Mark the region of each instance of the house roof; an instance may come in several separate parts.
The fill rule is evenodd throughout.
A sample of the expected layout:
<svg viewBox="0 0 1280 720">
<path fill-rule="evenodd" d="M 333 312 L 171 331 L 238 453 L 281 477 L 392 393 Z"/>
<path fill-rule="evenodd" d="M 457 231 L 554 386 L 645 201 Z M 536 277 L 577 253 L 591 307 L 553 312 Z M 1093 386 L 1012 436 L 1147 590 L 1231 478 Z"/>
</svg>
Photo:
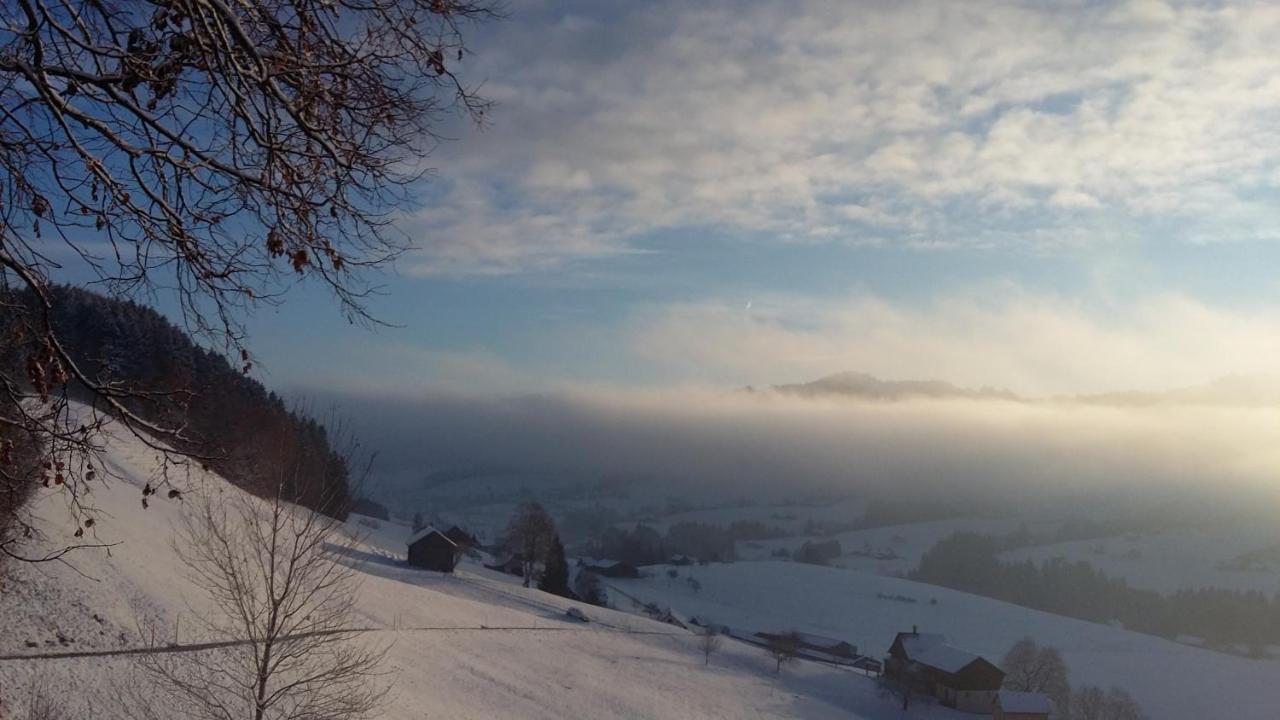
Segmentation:
<svg viewBox="0 0 1280 720">
<path fill-rule="evenodd" d="M 945 636 L 937 633 L 917 633 L 903 632 L 898 635 L 902 648 L 911 659 L 918 659 L 918 656 L 933 647 L 945 644 Z"/>
<path fill-rule="evenodd" d="M 1006 712 L 1015 713 L 1040 714 L 1048 714 L 1052 712 L 1052 704 L 1048 696 L 1041 693 L 1007 691 L 1001 690 L 998 695 L 1000 707 Z"/>
<path fill-rule="evenodd" d="M 446 535 L 432 526 L 428 525 L 420 530 L 408 539 L 407 545 L 412 545 L 433 533 L 437 533 L 445 540 L 456 547 L 458 545 Z"/>
<path fill-rule="evenodd" d="M 923 652 L 910 654 L 911 659 L 922 664 L 950 673 L 956 673 L 976 661 L 982 659 L 979 655 L 944 644 L 938 644 L 930 647 Z"/>
</svg>

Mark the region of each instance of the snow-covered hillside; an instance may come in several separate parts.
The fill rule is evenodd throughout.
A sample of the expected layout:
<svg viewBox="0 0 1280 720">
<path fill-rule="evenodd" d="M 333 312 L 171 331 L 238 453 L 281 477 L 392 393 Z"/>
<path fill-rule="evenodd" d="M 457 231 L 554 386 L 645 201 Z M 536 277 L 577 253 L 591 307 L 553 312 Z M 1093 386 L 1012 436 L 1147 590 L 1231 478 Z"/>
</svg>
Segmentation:
<svg viewBox="0 0 1280 720">
<path fill-rule="evenodd" d="M 922 555 L 940 541 L 956 533 L 1004 534 L 1017 530 L 1024 522 L 1014 518 L 960 517 L 855 530 L 820 536 L 799 536 L 737 544 L 739 556 L 746 559 L 771 559 L 772 553 L 780 548 L 792 553 L 806 541 L 824 541 L 835 540 L 840 543 L 842 555 L 830 564 L 851 569 L 885 575 L 902 576 L 918 568 Z"/>
<path fill-rule="evenodd" d="M 399 562 L 404 526 L 386 523 L 373 530 L 356 521 L 349 527 L 372 532 L 349 556 L 363 574 L 358 623 L 372 631 L 360 636 L 370 643 L 391 644 L 386 670 L 393 689 L 384 718 L 722 718 L 726 717 L 899 718 L 893 704 L 878 696 L 873 681 L 850 672 L 802 662 L 774 678 L 770 661 L 756 648 L 729 641 L 706 668 L 692 635 L 681 629 L 610 609 L 584 608 L 593 621 L 585 626 L 564 618 L 571 602 L 517 585 L 511 579 L 465 563 L 453 577 L 408 568 Z M 9 565 L 0 587 L 0 717 L 21 716 L 33 682 L 52 689 L 72 716 L 108 716 L 113 689 L 133 681 L 130 654 L 99 657 L 102 652 L 140 648 L 138 620 L 149 617 L 181 632 L 183 620 L 208 606 L 186 579 L 171 544 L 183 501 L 157 498 L 144 510 L 140 490 L 153 474 L 154 455 L 132 437 L 118 435 L 109 442 L 112 469 L 124 479 L 97 486 L 91 496 L 98 521 L 90 534 L 103 543 L 117 543 L 108 551 L 81 551 L 70 557 L 71 564 Z M 37 499 L 35 509 L 51 547 L 71 540 L 62 497 L 52 491 Z M 185 481 L 189 492 L 238 492 L 216 476 L 197 472 Z M 947 718 L 955 714 L 937 707 L 921 707 L 912 717 Z"/>
<path fill-rule="evenodd" d="M 1111 576 L 1123 578 L 1132 586 L 1168 594 L 1183 589 L 1214 587 L 1238 590 L 1258 590 L 1269 595 L 1280 592 L 1280 529 L 1273 524 L 1233 522 L 1198 528 L 1184 528 L 1033 546 L 1003 553 L 1003 559 L 1014 562 L 1029 559 L 1037 563 L 1054 558 L 1086 562 Z"/>
<path fill-rule="evenodd" d="M 681 615 L 752 632 L 795 629 L 853 641 L 865 655 L 883 656 L 898 631 L 912 629 L 945 634 L 951 643 L 999 662 L 1010 645 L 1025 635 L 1062 650 L 1074 683 L 1124 687 L 1136 698 L 1153 719 L 1165 720 L 1201 720 L 1218 717 L 1255 720 L 1274 720 L 1280 707 L 1280 661 L 1252 660 L 1189 647 L 1147 635 L 1027 609 L 999 601 L 906 580 L 842 569 L 783 562 L 743 562 L 674 568 L 678 577 L 670 578 L 665 567 L 650 568 L 652 576 L 636 580 L 609 580 L 610 587 L 644 602 L 655 602 Z"/>
</svg>

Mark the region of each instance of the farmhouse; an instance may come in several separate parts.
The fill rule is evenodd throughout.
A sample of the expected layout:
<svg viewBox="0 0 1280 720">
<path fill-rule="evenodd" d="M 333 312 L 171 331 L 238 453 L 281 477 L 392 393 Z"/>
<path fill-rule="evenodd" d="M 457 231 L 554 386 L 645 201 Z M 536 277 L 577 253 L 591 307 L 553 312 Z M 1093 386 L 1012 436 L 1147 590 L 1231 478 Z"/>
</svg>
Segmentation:
<svg viewBox="0 0 1280 720">
<path fill-rule="evenodd" d="M 429 526 L 412 535 L 408 542 L 408 561 L 410 565 L 440 572 L 453 572 L 461 556 L 461 548 L 444 534 Z"/>
<path fill-rule="evenodd" d="M 1004 676 L 1002 670 L 982 657 L 947 644 L 942 634 L 919 633 L 914 627 L 911 632 L 898 632 L 891 647 L 885 665 L 886 674 L 892 676 L 912 676 L 923 691 L 935 696 L 942 704 L 965 712 L 993 714 L 997 705 L 997 698 Z"/>
<path fill-rule="evenodd" d="M 1006 691 L 1002 691 L 998 694 L 997 705 L 994 715 L 995 720 L 1048 720 L 1052 712 L 1052 703 L 1046 695 L 1039 693 Z"/>
</svg>

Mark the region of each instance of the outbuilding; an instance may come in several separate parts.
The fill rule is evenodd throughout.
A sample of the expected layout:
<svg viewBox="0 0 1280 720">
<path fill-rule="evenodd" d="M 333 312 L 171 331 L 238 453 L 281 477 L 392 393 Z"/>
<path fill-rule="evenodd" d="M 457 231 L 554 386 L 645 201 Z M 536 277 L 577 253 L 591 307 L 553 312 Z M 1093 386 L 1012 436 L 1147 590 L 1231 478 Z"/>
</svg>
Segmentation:
<svg viewBox="0 0 1280 720">
<path fill-rule="evenodd" d="M 440 572 L 452 572 L 460 559 L 462 551 L 458 544 L 433 527 L 427 526 L 411 537 L 408 542 L 408 561 L 410 565 Z"/>
</svg>

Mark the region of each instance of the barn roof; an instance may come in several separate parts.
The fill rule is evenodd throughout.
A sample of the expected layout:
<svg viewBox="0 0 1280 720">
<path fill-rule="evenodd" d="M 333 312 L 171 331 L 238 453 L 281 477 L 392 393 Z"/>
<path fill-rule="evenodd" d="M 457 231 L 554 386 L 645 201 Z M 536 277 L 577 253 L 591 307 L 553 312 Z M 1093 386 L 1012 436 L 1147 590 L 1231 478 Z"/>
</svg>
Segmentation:
<svg viewBox="0 0 1280 720">
<path fill-rule="evenodd" d="M 1014 713 L 1039 714 L 1048 714 L 1052 712 L 1052 705 L 1050 700 L 1045 694 L 1039 693 L 1009 691 L 1001 690 L 998 696 L 1000 706 L 1005 712 Z"/>
<path fill-rule="evenodd" d="M 456 543 L 445 534 L 441 532 L 432 526 L 428 525 L 420 530 L 408 539 L 407 544 L 412 545 L 433 533 L 439 534 L 445 540 L 456 547 Z"/>
<path fill-rule="evenodd" d="M 911 659 L 922 664 L 953 674 L 958 672 L 972 663 L 981 659 L 979 655 L 945 644 L 935 645 L 920 653 L 911 655 Z"/>
<path fill-rule="evenodd" d="M 945 644 L 945 635 L 934 633 L 916 633 L 902 632 L 898 636 L 901 641 L 902 648 L 911 659 L 918 659 L 919 655 L 934 647 Z"/>
</svg>

